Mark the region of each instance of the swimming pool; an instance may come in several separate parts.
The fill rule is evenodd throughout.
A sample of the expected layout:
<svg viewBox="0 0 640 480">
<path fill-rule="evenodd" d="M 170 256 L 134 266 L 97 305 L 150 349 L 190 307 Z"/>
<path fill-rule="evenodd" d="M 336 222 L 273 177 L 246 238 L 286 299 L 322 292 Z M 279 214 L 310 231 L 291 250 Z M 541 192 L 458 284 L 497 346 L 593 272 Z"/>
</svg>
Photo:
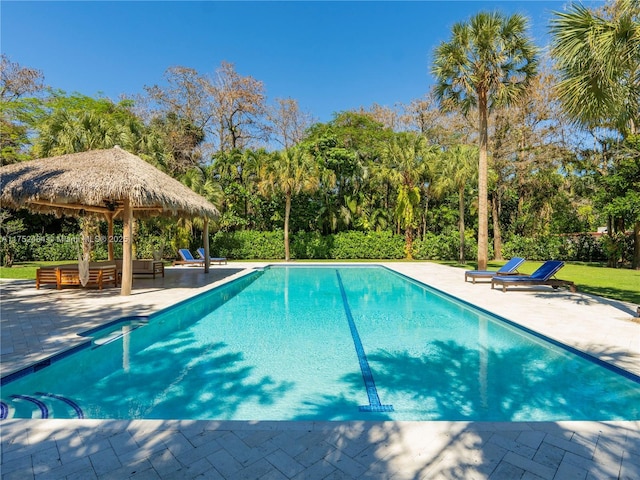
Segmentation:
<svg viewBox="0 0 640 480">
<path fill-rule="evenodd" d="M 487 421 L 568 420 L 640 420 L 640 385 L 638 378 L 581 355 L 383 267 L 268 267 L 145 318 L 133 318 L 88 334 L 94 338 L 90 346 L 70 355 L 35 367 L 26 375 L 3 379 L 1 417 L 21 417 L 130 419 L 337 420 L 466 420 Z"/>
</svg>

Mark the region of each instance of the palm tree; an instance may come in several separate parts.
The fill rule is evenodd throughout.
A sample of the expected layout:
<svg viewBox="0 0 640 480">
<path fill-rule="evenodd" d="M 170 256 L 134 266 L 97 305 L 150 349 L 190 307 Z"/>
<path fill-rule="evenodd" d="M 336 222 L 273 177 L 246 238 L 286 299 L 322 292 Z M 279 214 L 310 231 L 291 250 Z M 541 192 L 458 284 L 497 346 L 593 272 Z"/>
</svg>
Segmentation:
<svg viewBox="0 0 640 480">
<path fill-rule="evenodd" d="M 437 194 L 441 194 L 452 190 L 456 190 L 458 194 L 459 212 L 459 263 L 465 263 L 465 223 L 464 219 L 465 211 L 465 193 L 467 186 L 475 184 L 477 180 L 478 170 L 478 150 L 476 146 L 462 145 L 455 145 L 447 150 L 440 157 L 441 161 L 440 163 L 439 174 L 434 188 Z"/>
<path fill-rule="evenodd" d="M 36 157 L 45 157 L 80 152 L 94 149 L 109 148 L 118 145 L 133 153 L 139 153 L 145 130 L 141 120 L 132 113 L 128 102 L 123 101 L 116 104 L 107 99 L 95 99 L 81 95 L 63 96 L 54 95 L 47 102 L 42 116 L 36 120 L 37 135 L 34 142 L 34 153 Z"/>
<path fill-rule="evenodd" d="M 608 16 L 596 14 L 579 4 L 571 4 L 566 12 L 557 12 L 551 22 L 552 51 L 561 77 L 557 87 L 560 100 L 566 112 L 579 124 L 588 128 L 599 127 L 614 128 L 625 136 L 636 133 L 640 119 L 640 3 L 632 0 L 618 0 L 612 4 L 611 12 Z"/>
<path fill-rule="evenodd" d="M 602 127 L 612 129 L 620 133 L 625 140 L 632 140 L 637 133 L 640 120 L 640 3 L 636 0 L 618 0 L 611 3 L 601 15 L 573 3 L 565 13 L 557 12 L 551 23 L 552 43 L 552 52 L 559 70 L 561 80 L 556 88 L 565 111 L 577 124 L 589 128 Z M 640 268 L 640 215 L 633 213 L 634 207 L 632 202 L 627 211 L 634 217 L 634 245 L 633 268 Z"/>
<path fill-rule="evenodd" d="M 383 149 L 382 156 L 385 167 L 383 171 L 386 177 L 397 189 L 397 195 L 395 213 L 401 228 L 405 229 L 405 251 L 407 258 L 412 259 L 413 230 L 416 226 L 417 213 L 420 202 L 420 188 L 426 182 L 425 174 L 429 171 L 428 167 L 431 159 L 435 158 L 436 148 L 428 145 L 425 137 L 414 132 L 403 132 L 393 136 Z"/>
<path fill-rule="evenodd" d="M 479 12 L 466 23 L 454 24 L 451 41 L 440 44 L 436 49 L 432 72 L 438 81 L 434 92 L 445 110 L 459 109 L 466 114 L 473 108 L 477 108 L 479 120 L 478 130 L 479 134 L 478 243 L 478 269 L 486 269 L 488 258 L 488 194 L 487 190 L 488 158 L 488 117 L 494 107 L 509 104 L 523 95 L 537 69 L 536 49 L 526 34 L 528 19 L 518 14 L 507 17 L 497 12 L 491 13 Z"/>
<path fill-rule="evenodd" d="M 43 157 L 73 153 L 102 148 L 110 148 L 115 145 L 119 145 L 126 149 L 130 149 L 135 140 L 128 125 L 124 123 L 118 124 L 108 117 L 100 115 L 94 112 L 84 112 L 77 114 L 62 111 L 58 111 L 48 118 L 41 129 L 40 135 L 35 146 L 36 155 Z"/>
<path fill-rule="evenodd" d="M 181 178 L 181 182 L 197 193 L 205 198 L 218 207 L 220 206 L 224 198 L 224 192 L 223 192 L 220 184 L 213 179 L 212 167 L 207 167 L 197 166 L 187 171 Z"/>
<path fill-rule="evenodd" d="M 198 166 L 191 169 L 186 172 L 180 177 L 180 181 L 188 187 L 211 202 L 220 209 L 224 199 L 224 193 L 219 183 L 213 179 L 212 171 L 212 167 L 204 167 Z M 204 223 L 201 218 L 196 218 L 192 219 L 186 218 L 180 218 L 176 224 L 179 231 L 178 238 L 187 239 L 185 233 L 189 233 L 189 237 L 193 236 L 194 226 L 204 232 Z M 175 246 L 175 249 L 188 246 L 188 243 L 181 243 L 178 241 Z"/>
<path fill-rule="evenodd" d="M 320 175 L 318 166 L 311 155 L 300 147 L 293 147 L 279 152 L 275 152 L 270 163 L 264 165 L 260 177 L 259 187 L 262 192 L 282 193 L 285 198 L 284 236 L 285 248 L 285 260 L 290 261 L 289 230 L 289 222 L 291 210 L 291 201 L 293 196 L 302 192 L 312 192 L 317 190 L 320 184 Z"/>
</svg>

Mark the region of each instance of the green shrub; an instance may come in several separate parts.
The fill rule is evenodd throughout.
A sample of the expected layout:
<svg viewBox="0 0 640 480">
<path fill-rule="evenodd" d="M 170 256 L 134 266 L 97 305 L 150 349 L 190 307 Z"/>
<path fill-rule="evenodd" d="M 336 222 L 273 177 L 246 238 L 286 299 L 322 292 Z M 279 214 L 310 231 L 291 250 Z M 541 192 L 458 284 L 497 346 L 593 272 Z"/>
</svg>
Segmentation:
<svg viewBox="0 0 640 480">
<path fill-rule="evenodd" d="M 460 243 L 459 234 L 456 230 L 449 233 L 437 234 L 429 233 L 422 238 L 414 241 L 413 250 L 413 257 L 417 260 L 458 260 Z M 472 237 L 472 233 L 470 232 L 465 235 L 465 259 L 472 259 L 477 258 L 477 243 L 476 239 Z"/>
<path fill-rule="evenodd" d="M 154 252 L 157 251 L 161 252 L 163 257 L 168 254 L 170 257 L 171 255 L 165 245 L 166 241 L 165 238 L 157 235 L 148 235 L 146 236 L 138 235 L 135 241 L 135 246 L 136 258 L 141 259 L 149 259 L 154 258 Z"/>
<path fill-rule="evenodd" d="M 290 244 L 292 258 L 301 259 L 326 259 L 330 258 L 332 248 L 334 241 L 334 235 L 323 236 L 317 232 L 299 232 L 292 236 L 291 246 Z"/>
<path fill-rule="evenodd" d="M 19 262 L 31 259 L 31 243 L 21 240 L 29 238 L 26 236 L 2 236 L 0 239 L 0 265 L 5 266 L 11 266 L 6 262 Z"/>
<path fill-rule="evenodd" d="M 508 258 L 516 256 L 534 260 L 542 261 L 550 259 L 559 259 L 569 261 L 582 261 L 586 262 L 603 261 L 607 259 L 608 235 L 597 238 L 588 234 L 579 234 L 575 235 L 555 235 L 541 236 L 529 238 L 516 235 L 512 236 L 503 246 L 503 257 Z M 627 252 L 629 248 L 625 239 L 623 250 Z"/>
<path fill-rule="evenodd" d="M 34 235 L 30 236 L 31 240 L 31 252 L 32 258 L 28 260 L 46 261 L 77 260 L 79 252 L 81 248 L 81 235 L 58 234 L 56 235 Z"/>
<path fill-rule="evenodd" d="M 14 253 L 14 259 L 19 262 L 32 261 L 54 261 L 77 260 L 81 248 L 81 234 L 35 234 L 34 235 L 16 236 L 9 238 L 3 238 L 0 242 L 0 252 L 3 252 L 10 240 Z M 105 237 L 100 236 L 94 239 L 91 249 L 91 261 L 108 259 L 108 245 Z M 115 242 L 114 247 L 114 254 L 117 259 L 122 257 L 122 244 Z"/>
<path fill-rule="evenodd" d="M 291 257 L 297 259 L 396 259 L 403 258 L 404 238 L 399 235 L 394 235 L 389 232 L 363 232 L 352 231 L 326 236 L 311 232 L 298 232 L 292 235 L 290 239 Z M 284 259 L 284 237 L 282 231 L 271 232 L 240 231 L 236 232 L 218 232 L 211 238 L 211 251 L 213 255 L 236 259 Z"/>
<path fill-rule="evenodd" d="M 515 235 L 505 241 L 502 252 L 505 259 L 517 256 L 532 260 L 562 259 L 566 261 L 603 262 L 611 255 L 618 265 L 626 265 L 631 261 L 633 253 L 633 236 L 620 234 L 612 238 L 607 235 L 597 237 L 587 234 L 570 235 L 551 235 L 529 238 Z M 379 259 L 405 259 L 404 247 L 404 235 L 395 235 L 388 231 L 378 232 L 349 231 L 324 236 L 316 232 L 299 232 L 291 235 L 291 257 L 295 259 L 334 259 L 338 260 Z M 34 235 L 17 235 L 0 237 L 0 262 L 4 261 L 6 252 L 10 247 L 13 260 L 17 262 L 76 260 L 81 247 L 79 234 L 38 234 Z M 211 239 L 211 255 L 237 259 L 255 260 L 284 259 L 284 237 L 282 231 L 247 231 L 217 232 Z M 456 230 L 447 233 L 435 234 L 429 233 L 423 238 L 415 239 L 413 245 L 413 258 L 417 260 L 458 260 L 459 236 Z M 170 240 L 158 234 L 138 235 L 135 241 L 135 253 L 137 258 L 152 258 L 154 250 L 164 249 L 164 258 L 177 257 L 177 252 L 168 246 Z M 101 234 L 92 245 L 91 260 L 104 260 L 108 258 L 106 236 Z M 472 260 L 477 258 L 477 242 L 470 230 L 465 240 L 465 259 Z M 122 244 L 118 241 L 113 243 L 115 258 L 122 258 Z M 201 242 L 190 244 L 192 251 L 201 246 Z M 489 259 L 493 256 L 491 242 L 489 248 Z"/>
<path fill-rule="evenodd" d="M 210 242 L 210 251 L 212 256 L 222 256 L 231 259 L 284 259 L 284 235 L 282 231 L 268 232 L 253 231 L 245 230 L 246 231 L 228 232 L 217 232 L 212 238 Z"/>
<path fill-rule="evenodd" d="M 633 256 L 633 234 L 617 233 L 610 235 L 602 235 L 599 240 L 599 243 L 602 249 L 604 257 L 608 259 L 611 266 L 623 266 L 632 262 Z"/>
<path fill-rule="evenodd" d="M 571 260 L 583 261 L 587 262 L 604 261 L 606 260 L 606 254 L 604 250 L 602 240 L 594 237 L 594 236 L 586 234 L 582 234 L 580 235 L 571 237 L 569 241 L 573 246 Z"/>
<path fill-rule="evenodd" d="M 333 236 L 333 243 L 330 250 L 330 258 L 337 259 L 401 259 L 405 257 L 404 249 L 405 243 L 404 236 L 400 235 L 394 235 L 389 231 L 375 232 L 348 231 L 339 233 Z"/>
<path fill-rule="evenodd" d="M 567 247 L 562 247 L 563 242 L 560 236 L 549 236 L 527 237 L 515 235 L 503 244 L 502 254 L 505 258 L 522 257 L 531 260 L 537 260 L 542 261 L 552 259 L 561 259 L 563 253 L 567 254 Z"/>
</svg>

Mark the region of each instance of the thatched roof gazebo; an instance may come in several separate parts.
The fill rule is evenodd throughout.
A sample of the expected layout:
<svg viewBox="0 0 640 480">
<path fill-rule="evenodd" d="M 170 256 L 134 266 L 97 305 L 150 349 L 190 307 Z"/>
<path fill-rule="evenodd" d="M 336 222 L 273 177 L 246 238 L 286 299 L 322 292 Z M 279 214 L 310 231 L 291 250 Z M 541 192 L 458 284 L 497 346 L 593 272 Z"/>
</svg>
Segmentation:
<svg viewBox="0 0 640 480">
<path fill-rule="evenodd" d="M 113 238 L 113 218 L 123 218 L 123 251 L 122 294 L 127 295 L 131 293 L 132 269 L 131 230 L 133 217 L 170 216 L 203 217 L 205 226 L 204 239 L 205 256 L 209 257 L 208 222 L 220 214 L 211 203 L 182 184 L 138 157 L 116 146 L 110 149 L 87 151 L 7 165 L 0 168 L 0 183 L 2 190 L 0 197 L 0 207 L 13 209 L 26 208 L 35 212 L 74 216 L 85 214 L 103 215 L 109 224 L 109 239 Z M 109 243 L 109 259 L 113 261 L 113 247 Z M 205 271 L 209 270 L 209 262 L 205 262 Z"/>
</svg>

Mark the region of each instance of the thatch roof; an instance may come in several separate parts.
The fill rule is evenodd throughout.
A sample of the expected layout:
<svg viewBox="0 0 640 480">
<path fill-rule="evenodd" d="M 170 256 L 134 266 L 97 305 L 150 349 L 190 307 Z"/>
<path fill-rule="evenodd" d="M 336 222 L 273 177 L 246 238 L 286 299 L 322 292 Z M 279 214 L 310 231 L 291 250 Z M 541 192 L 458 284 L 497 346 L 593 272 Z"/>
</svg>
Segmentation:
<svg viewBox="0 0 640 480">
<path fill-rule="evenodd" d="M 7 165 L 0 168 L 0 183 L 2 190 L 0 197 L 0 206 L 17 209 L 24 208 L 45 213 L 76 215 L 82 210 L 93 214 L 117 212 L 122 208 L 123 200 L 128 198 L 136 216 L 171 215 L 214 218 L 220 214 L 211 203 L 182 184 L 138 157 L 118 147 L 104 150 L 96 150 L 47 158 Z"/>
</svg>

